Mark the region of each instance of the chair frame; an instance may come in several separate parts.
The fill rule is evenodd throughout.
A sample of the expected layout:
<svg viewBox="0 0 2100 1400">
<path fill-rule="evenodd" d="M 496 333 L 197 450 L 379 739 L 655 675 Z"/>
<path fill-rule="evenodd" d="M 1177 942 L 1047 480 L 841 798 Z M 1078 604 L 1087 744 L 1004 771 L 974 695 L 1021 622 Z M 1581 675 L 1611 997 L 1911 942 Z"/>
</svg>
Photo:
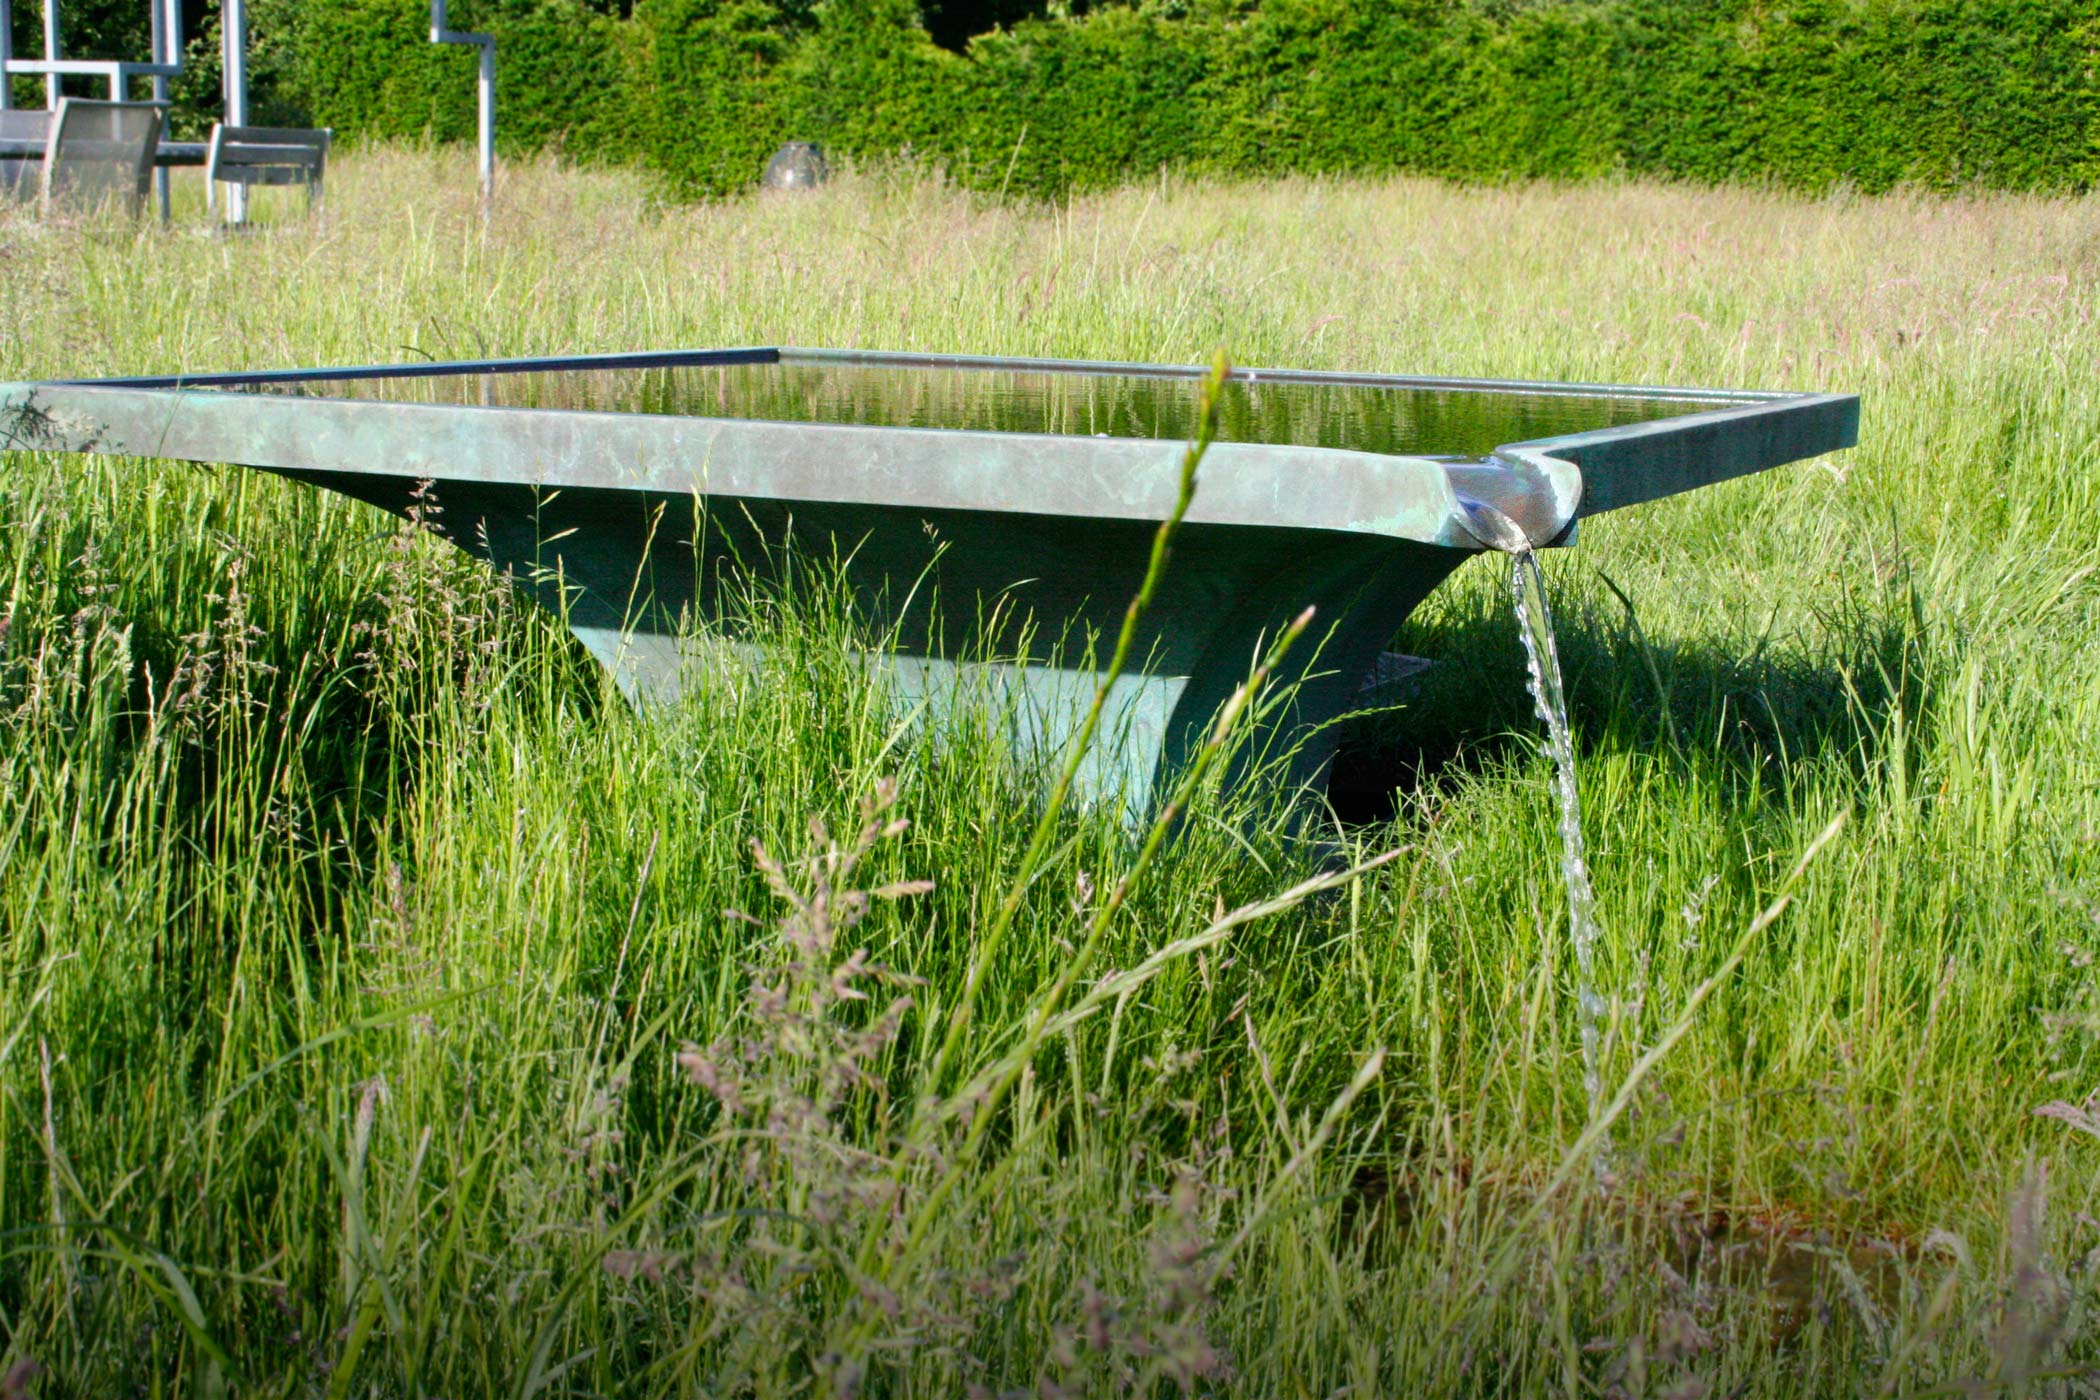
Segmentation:
<svg viewBox="0 0 2100 1400">
<path fill-rule="evenodd" d="M 58 157 L 67 135 L 69 118 L 79 113 L 111 109 L 139 110 L 151 112 L 153 125 L 134 165 L 130 211 L 135 218 L 150 195 L 158 148 L 165 126 L 167 104 L 160 102 L 122 102 L 69 97 L 61 97 L 52 115 L 47 136 L 41 177 L 40 210 L 46 218 L 50 214 L 60 169 Z"/>
<path fill-rule="evenodd" d="M 326 162 L 332 139 L 332 128 L 305 129 L 234 126 L 221 122 L 213 125 L 206 160 L 207 211 L 216 212 L 218 183 L 243 186 L 305 184 L 310 212 L 322 198 Z"/>
</svg>

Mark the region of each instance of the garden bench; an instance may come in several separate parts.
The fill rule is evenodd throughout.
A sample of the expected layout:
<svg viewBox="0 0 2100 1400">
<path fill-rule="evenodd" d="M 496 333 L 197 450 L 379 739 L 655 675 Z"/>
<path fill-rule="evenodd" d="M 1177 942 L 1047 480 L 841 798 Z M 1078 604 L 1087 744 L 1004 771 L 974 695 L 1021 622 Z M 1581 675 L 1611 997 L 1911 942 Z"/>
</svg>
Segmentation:
<svg viewBox="0 0 2100 1400">
<path fill-rule="evenodd" d="M 233 126 L 218 122 L 211 131 L 206 164 L 207 209 L 216 211 L 216 187 L 221 183 L 244 186 L 305 184 L 310 210 L 322 194 L 326 161 L 332 137 L 332 130 Z"/>
</svg>

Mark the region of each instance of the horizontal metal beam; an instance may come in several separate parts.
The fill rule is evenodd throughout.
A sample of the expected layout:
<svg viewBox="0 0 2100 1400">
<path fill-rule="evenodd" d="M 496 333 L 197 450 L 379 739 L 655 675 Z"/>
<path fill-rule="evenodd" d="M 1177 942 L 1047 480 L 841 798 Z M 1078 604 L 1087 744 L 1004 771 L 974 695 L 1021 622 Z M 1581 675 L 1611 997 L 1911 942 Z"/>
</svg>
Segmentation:
<svg viewBox="0 0 2100 1400">
<path fill-rule="evenodd" d="M 10 59 L 5 62 L 5 70 L 8 74 L 23 76 L 52 75 L 127 79 L 132 77 L 177 76 L 182 71 L 180 63 L 139 62 L 112 60 L 66 59 L 58 60 Z"/>
<path fill-rule="evenodd" d="M 1415 375 L 1238 367 L 1229 372 L 1234 382 L 1296 384 L 1474 392 L 1501 392 L 1554 397 L 1607 398 L 1637 397 L 1722 403 L 1756 403 L 1793 397 L 1781 392 L 1699 388 L 1679 388 L 1556 381 L 1530 381 Z M 1197 380 L 1209 374 L 1208 366 L 1024 357 L 1005 357 L 779 347 L 776 352 L 783 362 L 830 363 L 872 367 L 1092 374 Z"/>
<path fill-rule="evenodd" d="M 1851 395 L 1804 395 L 1771 399 L 1767 402 L 1512 445 L 1506 453 L 1543 452 L 1574 465 L 1581 473 L 1584 493 L 1578 515 L 1586 517 L 1699 488 L 1858 444 L 1859 399 Z"/>
<path fill-rule="evenodd" d="M 206 165 L 208 157 L 208 145 L 202 142 L 163 142 L 157 145 L 154 155 L 154 164 L 159 167 L 185 167 Z M 46 156 L 46 142 L 0 138 L 0 159 L 41 161 Z"/>
<path fill-rule="evenodd" d="M 393 364 L 53 381 L 66 384 L 137 388 L 223 388 L 404 378 L 408 379 L 498 373 L 580 372 L 718 365 L 777 363 L 781 352 L 771 348 L 740 349 L 632 352 L 581 356 L 559 356 L 413 362 Z"/>
<path fill-rule="evenodd" d="M 1556 536 L 1571 516 L 1588 516 L 1853 445 L 1857 441 L 1858 402 L 1855 396 L 1243 368 L 1232 372 L 1235 381 L 1577 398 L 1642 398 L 1699 407 L 1688 414 L 1510 445 L 1483 465 L 1443 470 L 1433 488 L 1391 466 L 1414 459 L 1336 453 L 1313 505 L 1311 482 L 1229 518 L 1258 524 L 1261 512 L 1303 527 L 1359 531 L 1468 547 L 1455 494 L 1496 504 L 1539 540 Z M 104 388 L 226 388 L 441 376 L 633 370 L 717 364 L 785 363 L 935 371 L 986 371 L 1197 379 L 1201 366 L 773 347 L 739 348 L 376 365 L 98 381 Z M 709 436 L 710 452 L 757 452 L 784 483 L 811 479 L 791 462 L 795 454 L 895 450 L 897 434 L 930 433 L 894 499 L 950 508 L 996 509 L 1006 493 L 1001 470 L 971 469 L 978 486 L 933 484 L 952 454 L 967 452 L 975 463 L 1007 461 L 1029 434 L 991 433 L 965 444 L 954 431 L 776 423 L 719 427 Z M 584 414 L 609 437 L 648 436 L 658 452 L 682 453 L 694 430 L 667 426 L 715 421 L 647 415 Z M 573 462 L 593 456 L 587 427 L 556 428 L 534 417 L 514 431 L 563 437 L 562 460 Z M 1101 452 L 1124 455 L 1143 440 L 1075 439 L 1063 470 L 1079 472 Z M 390 415 L 418 408 L 445 424 L 454 405 L 365 404 L 350 415 L 382 426 Z M 1264 456 L 1271 471 L 1283 461 L 1312 462 L 1334 449 L 1220 444 Z M 577 418 L 565 410 L 496 410 L 460 405 L 459 410 Z M 1557 479 L 1560 462 L 1580 471 L 1580 488 L 1558 479 L 1542 492 L 1539 478 Z M 810 486 L 807 499 L 862 499 L 852 491 Z M 1340 469 L 1335 462 L 1350 455 L 1385 465 Z M 1092 509 L 1085 501 L 1058 501 L 1041 509 Z M 400 464 L 415 457 L 390 450 L 373 458 Z M 734 470 L 728 458 L 716 457 L 715 468 Z M 376 426 L 356 430 L 361 437 L 386 431 Z"/>
<path fill-rule="evenodd" d="M 275 470 L 347 472 L 381 476 L 1065 517 L 1157 521 L 1172 511 L 1182 443 L 1153 440 L 415 403 L 72 383 L 0 386 L 0 413 L 31 411 L 66 434 L 48 445 L 57 449 L 229 463 Z M 1315 447 L 1218 441 L 1211 446 L 1189 521 L 1370 535 L 1466 549 L 1478 547 L 1446 462 Z M 1567 522 L 1553 482 L 1533 465 L 1513 463 L 1470 481 L 1468 493 L 1527 523 L 1559 517 L 1542 542 Z"/>
</svg>

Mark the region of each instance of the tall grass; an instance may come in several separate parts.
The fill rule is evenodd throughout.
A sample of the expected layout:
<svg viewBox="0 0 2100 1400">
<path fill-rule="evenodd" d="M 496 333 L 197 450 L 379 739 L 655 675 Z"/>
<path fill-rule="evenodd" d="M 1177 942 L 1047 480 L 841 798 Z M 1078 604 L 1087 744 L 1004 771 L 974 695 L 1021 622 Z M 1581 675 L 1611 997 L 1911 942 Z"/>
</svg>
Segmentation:
<svg viewBox="0 0 2100 1400">
<path fill-rule="evenodd" d="M 1398 708 L 1357 722 L 1345 758 L 1360 809 L 1311 842 L 1250 799 L 1200 799 L 1146 868 L 1113 812 L 1065 810 L 1030 853 L 1047 776 L 985 726 L 925 730 L 864 681 L 839 608 L 789 607 L 766 623 L 795 664 L 710 677 L 674 708 L 629 711 L 553 622 L 441 547 L 359 507 L 250 472 L 7 454 L 0 492 L 0 1390 L 51 1394 L 1250 1393 L 2089 1393 L 2100 1163 L 2100 823 L 2095 205 L 2088 201 L 1799 198 L 1637 186 L 1467 191 L 1411 182 L 1161 186 L 1046 208 L 988 204 L 911 173 L 861 174 L 809 197 L 659 211 L 617 176 L 517 168 L 486 227 L 456 159 L 381 149 L 341 161 L 324 216 L 234 238 L 0 217 L 0 374 L 16 377 L 759 342 L 1195 361 L 1222 343 L 1243 363 L 1860 391 L 1866 424 L 1856 452 L 1595 521 L 1549 565 L 1580 752 L 1611 1019 L 1602 1053 L 1615 1149 L 1604 1186 L 1579 1169 L 1587 1121 L 1551 804 L 1498 567 L 1463 570 L 1397 641 L 1440 662 Z"/>
</svg>

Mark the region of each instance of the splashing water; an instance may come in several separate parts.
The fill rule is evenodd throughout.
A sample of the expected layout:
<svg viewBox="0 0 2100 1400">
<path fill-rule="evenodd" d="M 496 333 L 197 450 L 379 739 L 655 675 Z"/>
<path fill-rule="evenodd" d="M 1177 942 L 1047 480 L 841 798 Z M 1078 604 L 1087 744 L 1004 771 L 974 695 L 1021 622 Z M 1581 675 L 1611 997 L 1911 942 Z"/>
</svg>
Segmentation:
<svg viewBox="0 0 2100 1400">
<path fill-rule="evenodd" d="M 1553 760 L 1562 846 L 1562 872 L 1568 900 L 1570 934 L 1576 961 L 1579 1029 L 1589 1118 L 1594 1124 L 1603 1110 L 1600 1058 L 1601 1029 L 1608 1007 L 1594 987 L 1594 955 L 1600 932 L 1583 840 L 1575 758 L 1553 625 L 1543 577 L 1534 551 L 1528 547 L 1512 551 L 1511 594 L 1529 667 L 1529 684 L 1539 718 L 1546 725 L 1549 751 Z M 1611 1140 L 1600 1137 L 1596 1162 L 1600 1178 L 1606 1172 Z"/>
</svg>

